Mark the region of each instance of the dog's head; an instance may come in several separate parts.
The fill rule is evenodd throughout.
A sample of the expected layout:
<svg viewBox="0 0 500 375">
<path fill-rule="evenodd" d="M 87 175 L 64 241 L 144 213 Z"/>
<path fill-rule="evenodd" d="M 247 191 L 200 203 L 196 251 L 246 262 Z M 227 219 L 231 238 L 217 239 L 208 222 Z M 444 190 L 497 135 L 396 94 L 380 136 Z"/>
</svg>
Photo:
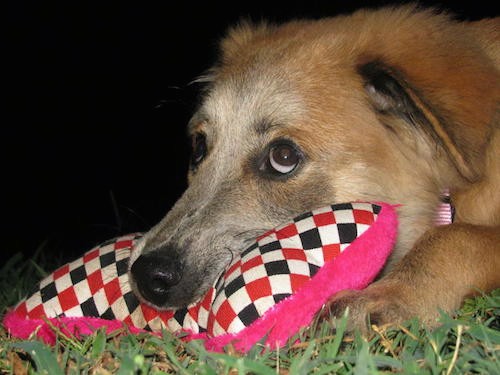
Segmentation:
<svg viewBox="0 0 500 375">
<path fill-rule="evenodd" d="M 195 301 L 205 293 L 232 258 L 253 242 L 256 236 L 300 213 L 323 205 L 358 200 L 384 201 L 404 204 L 400 216 L 401 224 L 412 228 L 401 231 L 396 258 L 401 255 L 430 224 L 432 211 L 440 189 L 449 184 L 478 179 L 480 160 L 475 152 L 483 141 L 494 104 L 481 102 L 484 111 L 478 114 L 478 93 L 487 87 L 481 51 L 464 52 L 464 37 L 453 36 L 459 27 L 445 17 L 405 8 L 395 11 L 358 12 L 352 16 L 318 21 L 297 21 L 278 26 L 244 24 L 230 31 L 222 43 L 220 61 L 203 79 L 207 84 L 202 103 L 189 124 L 193 147 L 187 190 L 164 219 L 147 233 L 134 250 L 130 264 L 132 287 L 141 298 L 157 308 L 178 307 Z M 458 58 L 464 63 L 459 81 L 452 73 Z"/>
</svg>

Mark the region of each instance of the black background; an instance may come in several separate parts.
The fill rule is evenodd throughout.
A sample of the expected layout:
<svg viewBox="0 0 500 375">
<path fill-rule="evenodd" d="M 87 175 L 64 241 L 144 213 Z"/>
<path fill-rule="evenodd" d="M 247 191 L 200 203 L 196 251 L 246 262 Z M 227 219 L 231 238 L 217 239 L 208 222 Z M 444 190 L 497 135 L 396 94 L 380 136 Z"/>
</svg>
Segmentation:
<svg viewBox="0 0 500 375">
<path fill-rule="evenodd" d="M 39 1 L 12 1 L 3 6 L 4 41 L 1 53 L 3 102 L 1 133 L 2 238 L 6 238 L 1 251 L 7 257 L 18 251 L 30 256 L 43 243 L 45 252 L 64 253 L 69 257 L 80 254 L 98 242 L 123 233 L 145 230 L 160 220 L 184 190 L 190 144 L 185 135 L 185 126 L 196 104 L 196 87 L 188 83 L 215 62 L 217 42 L 227 28 L 243 17 L 258 20 L 282 21 L 296 17 L 318 17 L 348 12 L 363 6 L 375 6 L 391 2 L 371 1 L 310 1 L 186 2 L 182 5 L 166 0 L 158 3 L 146 2 L 71 1 L 61 2 Z M 472 1 L 468 3 L 423 1 L 453 10 L 461 18 L 472 19 L 497 15 L 494 1 Z"/>
</svg>

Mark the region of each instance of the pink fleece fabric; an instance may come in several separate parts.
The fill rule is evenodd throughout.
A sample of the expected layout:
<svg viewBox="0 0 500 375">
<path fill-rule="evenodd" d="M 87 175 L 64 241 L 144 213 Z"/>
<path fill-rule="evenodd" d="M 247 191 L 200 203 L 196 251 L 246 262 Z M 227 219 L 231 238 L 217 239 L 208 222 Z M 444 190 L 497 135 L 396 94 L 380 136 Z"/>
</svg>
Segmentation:
<svg viewBox="0 0 500 375">
<path fill-rule="evenodd" d="M 41 339 L 47 344 L 54 345 L 56 341 L 56 335 L 55 331 L 52 327 L 59 329 L 64 334 L 70 337 L 74 337 L 79 338 L 83 335 L 90 335 L 99 329 L 104 327 L 108 334 L 121 329 L 127 330 L 135 334 L 146 331 L 135 327 L 129 326 L 118 320 L 108 320 L 100 318 L 88 317 L 64 317 L 41 319 L 26 319 L 20 316 L 11 310 L 5 317 L 3 323 L 6 328 L 16 337 L 23 339 L 29 339 L 36 331 L 36 336 Z"/>
</svg>

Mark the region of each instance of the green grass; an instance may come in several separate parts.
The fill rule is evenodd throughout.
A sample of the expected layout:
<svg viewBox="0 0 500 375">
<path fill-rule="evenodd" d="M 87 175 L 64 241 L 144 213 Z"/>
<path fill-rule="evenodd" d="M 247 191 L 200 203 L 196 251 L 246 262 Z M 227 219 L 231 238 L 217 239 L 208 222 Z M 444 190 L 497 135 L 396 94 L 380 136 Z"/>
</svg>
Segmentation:
<svg viewBox="0 0 500 375">
<path fill-rule="evenodd" d="M 351 336 L 344 333 L 345 318 L 336 322 L 337 330 L 331 329 L 331 322 L 314 322 L 313 327 L 298 334 L 286 347 L 276 351 L 270 351 L 258 345 L 246 355 L 241 356 L 229 349 L 224 353 L 208 353 L 200 341 L 184 342 L 165 331 L 161 337 L 145 334 L 132 336 L 125 331 L 107 335 L 101 330 L 80 340 L 59 334 L 57 344 L 53 348 L 35 340 L 24 341 L 11 338 L 4 329 L 0 327 L 0 373 L 31 374 L 158 374 L 162 373 L 201 374 L 380 374 L 394 373 L 415 374 L 500 374 L 500 289 L 492 293 L 466 302 L 455 318 L 442 314 L 440 326 L 433 330 L 426 329 L 415 319 L 397 327 L 376 327 L 372 337 L 364 338 L 357 334 Z M 44 274 L 43 269 L 52 270 L 57 264 L 57 260 L 44 259 L 40 250 L 33 260 L 27 261 L 16 255 L 0 269 L 0 314 L 4 314 L 8 306 L 15 304 Z"/>
</svg>

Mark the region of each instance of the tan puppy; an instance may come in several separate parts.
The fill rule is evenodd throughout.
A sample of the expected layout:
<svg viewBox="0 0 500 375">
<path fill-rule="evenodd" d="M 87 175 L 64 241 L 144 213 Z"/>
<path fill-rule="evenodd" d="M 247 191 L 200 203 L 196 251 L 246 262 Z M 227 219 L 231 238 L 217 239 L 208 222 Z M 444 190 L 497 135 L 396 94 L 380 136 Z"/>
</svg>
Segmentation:
<svg viewBox="0 0 500 375">
<path fill-rule="evenodd" d="M 397 245 L 380 279 L 362 292 L 345 292 L 335 297 L 331 309 L 338 315 L 349 305 L 352 324 L 364 327 L 370 314 L 372 322 L 383 323 L 417 316 L 432 324 L 440 308 L 452 312 L 467 295 L 500 287 L 500 18 L 462 24 L 443 14 L 406 5 L 316 21 L 295 21 L 280 26 L 243 24 L 230 31 L 221 44 L 221 61 L 201 80 L 208 83 L 201 105 L 189 125 L 193 146 L 189 188 L 167 216 L 142 239 L 130 262 L 132 286 L 142 299 L 159 308 L 180 306 L 194 301 L 204 293 L 235 253 L 244 250 L 255 236 L 297 214 L 322 205 L 359 200 L 399 203 L 400 231 Z M 451 189 L 457 224 L 433 229 L 433 214 L 443 189 Z"/>
</svg>

